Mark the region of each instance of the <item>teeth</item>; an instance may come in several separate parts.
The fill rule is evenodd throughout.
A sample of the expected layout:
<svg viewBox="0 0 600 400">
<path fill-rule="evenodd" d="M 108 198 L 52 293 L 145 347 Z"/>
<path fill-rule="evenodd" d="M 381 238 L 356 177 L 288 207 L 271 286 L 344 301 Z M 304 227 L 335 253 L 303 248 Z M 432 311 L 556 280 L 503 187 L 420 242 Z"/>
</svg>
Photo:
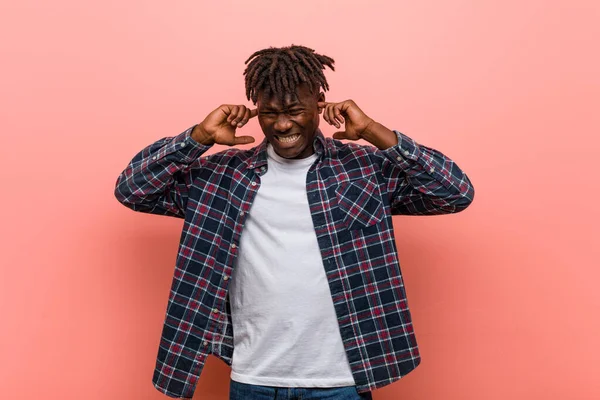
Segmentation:
<svg viewBox="0 0 600 400">
<path fill-rule="evenodd" d="M 295 135 L 283 137 L 281 136 L 277 136 L 278 140 L 284 143 L 290 143 L 296 141 L 300 136 L 299 134 L 295 134 Z"/>
</svg>

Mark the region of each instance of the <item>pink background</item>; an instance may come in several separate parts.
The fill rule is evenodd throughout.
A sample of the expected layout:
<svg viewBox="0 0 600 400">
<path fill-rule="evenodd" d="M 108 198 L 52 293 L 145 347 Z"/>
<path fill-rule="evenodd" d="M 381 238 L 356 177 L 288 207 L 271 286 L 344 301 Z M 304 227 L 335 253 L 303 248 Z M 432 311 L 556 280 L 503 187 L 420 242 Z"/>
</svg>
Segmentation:
<svg viewBox="0 0 600 400">
<path fill-rule="evenodd" d="M 433 217 L 396 217 L 395 224 L 401 261 L 423 364 L 398 382 L 374 392 L 375 400 L 484 399 L 600 399 L 599 190 L 597 169 L 600 125 L 600 1 L 374 1 L 368 8 L 359 1 L 102 1 L 23 1 L 3 2 L 0 8 L 0 100 L 2 195 L 0 303 L 2 314 L 0 340 L 0 397 L 8 399 L 163 399 L 151 380 L 183 220 L 135 213 L 120 205 L 112 195 L 116 178 L 137 151 L 161 137 L 177 135 L 222 103 L 248 103 L 244 97 L 243 62 L 254 51 L 265 47 L 304 44 L 336 59 L 337 72 L 325 72 L 331 85 L 328 101 L 354 100 L 371 117 L 449 155 L 466 171 L 477 189 L 474 204 L 462 214 Z M 195 399 L 228 399 L 229 367 L 210 356 L 197 388 Z M 242 131 L 262 138 L 256 119 Z M 321 122 L 327 136 L 337 130 Z"/>
</svg>

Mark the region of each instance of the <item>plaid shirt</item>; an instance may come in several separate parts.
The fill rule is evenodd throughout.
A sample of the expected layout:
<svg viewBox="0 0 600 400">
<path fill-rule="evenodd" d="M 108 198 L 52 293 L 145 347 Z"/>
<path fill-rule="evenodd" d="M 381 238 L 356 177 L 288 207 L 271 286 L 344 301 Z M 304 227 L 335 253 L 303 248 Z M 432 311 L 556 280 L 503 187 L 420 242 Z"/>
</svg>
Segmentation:
<svg viewBox="0 0 600 400">
<path fill-rule="evenodd" d="M 319 130 L 313 144 L 318 158 L 308 171 L 306 189 L 311 214 L 345 350 L 358 391 L 365 392 L 390 384 L 412 371 L 421 361 L 408 306 L 393 233 L 392 215 L 427 215 L 455 213 L 464 209 L 472 202 L 474 191 L 470 181 L 454 162 L 438 151 L 419 144 L 397 130 L 398 144 L 386 150 L 325 138 Z M 208 355 L 212 354 L 231 366 L 234 345 L 228 287 L 245 220 L 267 168 L 266 139 L 256 147 L 246 150 L 233 147 L 218 153 L 201 157 L 210 147 L 198 143 L 190 137 L 193 127 L 176 136 L 160 139 L 137 154 L 117 179 L 115 195 L 119 202 L 135 211 L 184 218 L 184 223 L 153 379 L 156 389 L 171 397 L 191 398 Z"/>
</svg>

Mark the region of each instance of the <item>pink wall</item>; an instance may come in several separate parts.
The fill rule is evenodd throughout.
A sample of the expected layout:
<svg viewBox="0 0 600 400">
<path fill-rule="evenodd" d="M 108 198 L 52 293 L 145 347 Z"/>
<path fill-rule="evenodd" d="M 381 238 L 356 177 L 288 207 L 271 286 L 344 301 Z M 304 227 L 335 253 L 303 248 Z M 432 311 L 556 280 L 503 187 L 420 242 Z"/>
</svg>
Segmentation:
<svg viewBox="0 0 600 400">
<path fill-rule="evenodd" d="M 150 382 L 183 221 L 134 213 L 122 206 L 112 197 L 116 177 L 138 150 L 161 137 L 175 135 L 200 120 L 222 102 L 245 102 L 242 72 L 247 55 L 262 47 L 304 44 L 336 59 L 337 72 L 327 74 L 331 87 L 328 100 L 353 99 L 373 118 L 449 155 L 470 175 L 477 192 L 474 204 L 462 214 L 434 217 L 398 217 L 395 221 L 402 266 L 423 361 L 419 368 L 398 382 L 375 392 L 375 400 L 486 399 L 600 399 L 599 203 L 598 166 L 600 110 L 599 1 L 389 1 L 367 8 L 358 1 L 305 1 L 302 6 L 280 1 L 103 1 L 3 2 L 0 8 L 0 100 L 2 195 L 0 303 L 3 315 L 0 342 L 0 397 L 8 399 L 162 399 Z M 227 399 L 229 368 L 211 356 L 199 382 L 196 399 Z M 244 131 L 262 137 L 256 119 Z M 336 129 L 322 123 L 326 135 Z"/>
</svg>

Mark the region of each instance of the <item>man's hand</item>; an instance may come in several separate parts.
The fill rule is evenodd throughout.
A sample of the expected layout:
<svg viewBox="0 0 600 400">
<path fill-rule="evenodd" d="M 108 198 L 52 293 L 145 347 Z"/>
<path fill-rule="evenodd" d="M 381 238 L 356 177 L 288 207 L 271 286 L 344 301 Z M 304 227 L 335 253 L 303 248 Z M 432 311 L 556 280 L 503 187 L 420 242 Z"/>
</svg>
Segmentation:
<svg viewBox="0 0 600 400">
<path fill-rule="evenodd" d="M 333 138 L 338 139 L 342 139 L 357 140 L 361 139 L 364 132 L 373 121 L 363 112 L 353 100 L 348 100 L 337 103 L 318 102 L 319 113 L 323 112 L 323 117 L 325 121 L 337 128 L 341 128 L 341 124 L 345 123 L 345 130 L 334 133 Z"/>
<path fill-rule="evenodd" d="M 325 121 L 339 129 L 344 122 L 345 126 L 345 131 L 338 131 L 333 134 L 333 139 L 341 139 L 356 140 L 363 139 L 374 145 L 380 149 L 386 149 L 397 144 L 398 140 L 395 133 L 366 115 L 357 105 L 352 99 L 337 103 L 318 102 L 319 113 L 323 112 L 323 117 Z"/>
<path fill-rule="evenodd" d="M 222 105 L 213 111 L 199 124 L 192 130 L 191 137 L 198 142 L 205 145 L 220 144 L 232 146 L 236 145 L 253 143 L 256 140 L 251 136 L 235 136 L 236 129 L 245 125 L 249 119 L 257 116 L 257 109 L 250 109 L 243 105 Z"/>
</svg>

